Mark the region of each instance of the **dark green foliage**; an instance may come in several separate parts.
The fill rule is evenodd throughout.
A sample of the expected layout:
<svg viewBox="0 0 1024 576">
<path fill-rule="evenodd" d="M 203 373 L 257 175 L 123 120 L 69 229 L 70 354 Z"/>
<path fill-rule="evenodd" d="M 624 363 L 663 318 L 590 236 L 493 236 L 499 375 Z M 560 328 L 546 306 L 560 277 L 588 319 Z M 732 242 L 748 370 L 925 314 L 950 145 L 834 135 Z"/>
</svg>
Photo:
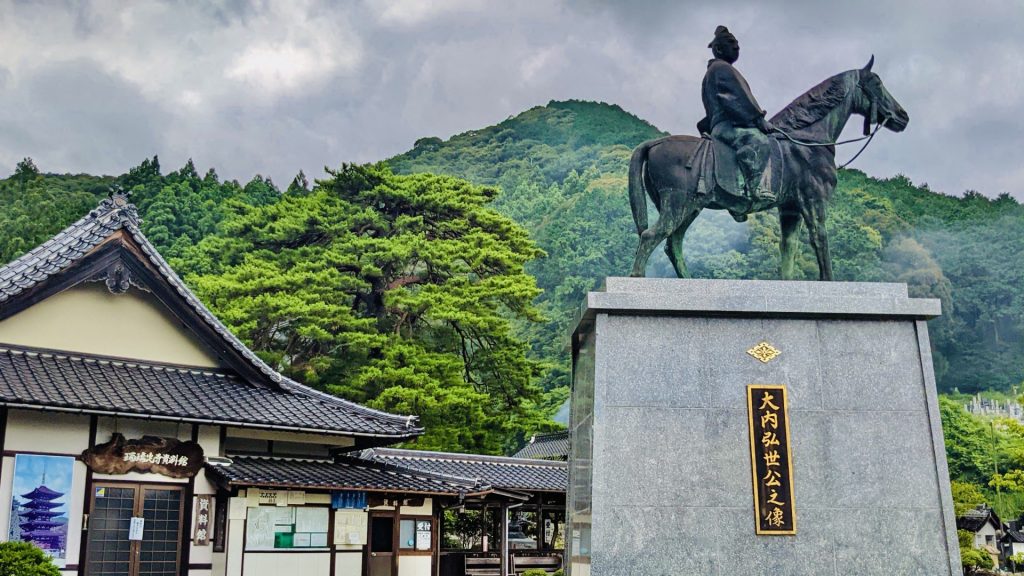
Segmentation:
<svg viewBox="0 0 1024 576">
<path fill-rule="evenodd" d="M 190 159 L 180 170 L 162 176 L 158 157 L 152 157 L 118 178 L 109 176 L 39 174 L 30 158 L 20 162 L 13 177 L 0 181 L 0 204 L 4 209 L 0 214 L 0 261 L 7 262 L 46 240 L 96 206 L 100 200 L 108 195 L 112 186 L 119 186 L 132 194 L 132 202 L 138 206 L 143 220 L 142 229 L 164 256 L 172 257 L 212 233 L 234 204 L 258 205 L 276 202 L 280 194 L 271 181 L 258 175 L 243 188 L 237 181 L 221 182 L 212 168 L 201 179 Z"/>
<path fill-rule="evenodd" d="M 428 433 L 416 442 L 420 448 L 499 453 L 508 450 L 521 435 L 549 426 L 536 407 L 541 398 L 534 382 L 541 372 L 540 364 L 527 358 L 527 346 L 512 333 L 511 320 L 529 323 L 541 319 L 531 302 L 540 293 L 523 264 L 542 254 L 518 225 L 487 207 L 497 191 L 443 175 L 395 176 L 384 166 L 344 166 L 309 192 L 284 195 L 279 202 L 262 206 L 240 206 L 238 214 L 223 221 L 219 233 L 204 240 L 174 263 L 177 269 L 202 271 L 186 277 L 204 300 L 239 335 L 286 374 L 346 398 L 392 412 L 419 415 Z"/>
<path fill-rule="evenodd" d="M 60 576 L 60 572 L 43 551 L 30 543 L 24 542 L 0 542 L 0 576 Z"/>
</svg>

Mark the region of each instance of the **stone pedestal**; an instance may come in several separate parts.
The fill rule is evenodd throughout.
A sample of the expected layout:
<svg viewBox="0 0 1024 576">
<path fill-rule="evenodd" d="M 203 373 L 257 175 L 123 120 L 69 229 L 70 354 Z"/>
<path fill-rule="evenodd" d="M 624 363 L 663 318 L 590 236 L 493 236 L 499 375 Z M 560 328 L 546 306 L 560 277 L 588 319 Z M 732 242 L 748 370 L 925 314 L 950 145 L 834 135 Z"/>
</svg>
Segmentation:
<svg viewBox="0 0 1024 576">
<path fill-rule="evenodd" d="M 568 550 L 572 576 L 829 575 L 960 575 L 959 555 L 926 321 L 941 312 L 938 300 L 909 298 L 903 284 L 608 278 L 605 290 L 589 294 L 573 338 L 574 377 L 572 396 Z M 788 395 L 797 534 L 789 536 L 756 536 L 746 391 L 748 384 L 785 384 Z M 746 352 L 763 340 L 782 353 L 765 364 Z"/>
</svg>

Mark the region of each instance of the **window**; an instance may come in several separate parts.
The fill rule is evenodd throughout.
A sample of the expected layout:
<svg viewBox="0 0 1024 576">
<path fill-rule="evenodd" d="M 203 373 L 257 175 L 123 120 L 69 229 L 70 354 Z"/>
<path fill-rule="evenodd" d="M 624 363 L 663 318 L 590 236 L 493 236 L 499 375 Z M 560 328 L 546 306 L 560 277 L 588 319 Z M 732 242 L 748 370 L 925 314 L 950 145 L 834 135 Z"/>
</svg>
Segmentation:
<svg viewBox="0 0 1024 576">
<path fill-rule="evenodd" d="M 399 545 L 401 550 L 412 550 L 427 551 L 431 550 L 432 538 L 432 521 L 428 518 L 410 518 L 404 517 L 400 519 L 399 530 Z"/>
<path fill-rule="evenodd" d="M 246 527 L 246 544 L 245 549 L 249 551 L 262 550 L 316 548 L 326 548 L 328 544 L 327 538 L 329 519 L 329 509 L 325 507 L 295 507 L 262 506 L 248 508 Z"/>
</svg>

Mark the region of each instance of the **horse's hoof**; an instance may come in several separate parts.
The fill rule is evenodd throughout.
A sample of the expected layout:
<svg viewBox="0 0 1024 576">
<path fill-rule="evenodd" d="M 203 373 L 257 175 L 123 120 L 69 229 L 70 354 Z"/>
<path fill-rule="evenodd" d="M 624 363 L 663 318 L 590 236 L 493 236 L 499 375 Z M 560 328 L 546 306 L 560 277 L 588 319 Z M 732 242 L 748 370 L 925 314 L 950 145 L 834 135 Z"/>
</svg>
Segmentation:
<svg viewBox="0 0 1024 576">
<path fill-rule="evenodd" d="M 730 214 L 736 222 L 741 223 L 748 221 L 748 215 L 731 211 L 729 211 Z"/>
</svg>

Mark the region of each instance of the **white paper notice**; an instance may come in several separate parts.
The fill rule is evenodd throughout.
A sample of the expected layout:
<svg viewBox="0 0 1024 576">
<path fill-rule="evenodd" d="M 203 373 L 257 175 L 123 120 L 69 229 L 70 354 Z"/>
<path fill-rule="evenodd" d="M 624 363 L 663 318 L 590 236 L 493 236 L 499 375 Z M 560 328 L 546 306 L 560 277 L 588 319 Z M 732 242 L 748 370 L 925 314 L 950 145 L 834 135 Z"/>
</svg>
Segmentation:
<svg viewBox="0 0 1024 576">
<path fill-rule="evenodd" d="M 327 508 L 317 507 L 309 507 L 307 508 L 293 508 L 296 512 L 295 521 L 295 532 L 308 532 L 312 533 L 319 532 L 328 533 L 328 522 L 329 516 Z"/>
<path fill-rule="evenodd" d="M 293 538 L 293 546 L 297 548 L 305 548 L 310 547 L 311 538 L 309 533 L 295 533 Z"/>
<path fill-rule="evenodd" d="M 129 536 L 129 540 L 141 541 L 143 539 L 144 525 L 144 518 L 140 517 L 132 517 L 130 521 Z"/>
<path fill-rule="evenodd" d="M 246 528 L 246 550 L 265 550 L 274 548 L 274 529 L 273 516 L 274 508 L 266 507 L 259 507 L 255 508 L 250 508 Z"/>
<path fill-rule="evenodd" d="M 340 509 L 335 511 L 334 532 L 334 544 L 361 545 L 366 543 L 366 539 L 368 519 L 368 514 L 362 510 L 350 509 Z"/>
<path fill-rule="evenodd" d="M 311 536 L 310 547 L 327 547 L 327 533 L 312 533 Z"/>
<path fill-rule="evenodd" d="M 416 534 L 415 541 L 416 547 L 415 545 L 416 550 L 431 550 L 431 533 L 428 529 L 428 531 L 417 531 Z"/>
</svg>

